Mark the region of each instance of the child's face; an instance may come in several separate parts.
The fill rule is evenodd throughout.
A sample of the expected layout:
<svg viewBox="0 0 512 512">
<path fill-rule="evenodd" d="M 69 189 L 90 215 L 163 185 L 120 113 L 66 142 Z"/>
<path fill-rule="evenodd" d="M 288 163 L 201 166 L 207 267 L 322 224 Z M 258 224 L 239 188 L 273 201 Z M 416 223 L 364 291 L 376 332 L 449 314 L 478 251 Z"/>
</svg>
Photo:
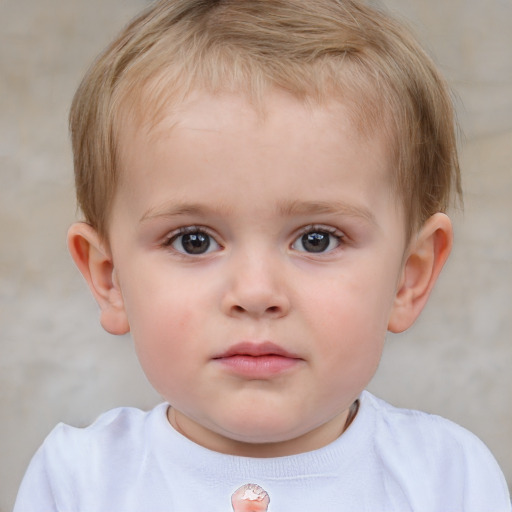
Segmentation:
<svg viewBox="0 0 512 512">
<path fill-rule="evenodd" d="M 266 115 L 258 115 L 242 96 L 198 94 L 167 115 L 151 132 L 127 123 L 121 131 L 121 178 L 109 229 L 115 274 L 140 361 L 152 385 L 174 406 L 174 422 L 188 437 L 214 450 L 247 455 L 255 444 L 273 443 L 271 453 L 281 455 L 318 448 L 340 435 L 350 405 L 366 386 L 377 369 L 401 273 L 405 244 L 404 218 L 390 184 L 390 160 L 382 134 L 362 135 L 350 120 L 347 110 L 341 103 L 309 107 L 284 93 L 272 92 L 265 101 Z"/>
</svg>

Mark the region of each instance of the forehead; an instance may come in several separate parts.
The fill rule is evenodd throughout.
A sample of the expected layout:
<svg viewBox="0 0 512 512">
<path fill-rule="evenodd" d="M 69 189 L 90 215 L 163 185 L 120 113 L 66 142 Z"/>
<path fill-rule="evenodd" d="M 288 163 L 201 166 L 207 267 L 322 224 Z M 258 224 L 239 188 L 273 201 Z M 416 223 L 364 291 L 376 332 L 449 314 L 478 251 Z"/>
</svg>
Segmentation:
<svg viewBox="0 0 512 512">
<path fill-rule="evenodd" d="M 117 120 L 114 124 L 117 147 L 121 149 L 118 156 L 122 158 L 130 146 L 130 138 L 143 137 L 152 143 L 162 137 L 167 137 L 175 126 L 198 130 L 226 130 L 236 121 L 236 130 L 251 129 L 267 124 L 277 130 L 284 127 L 271 124 L 278 118 L 291 123 L 303 122 L 308 124 L 311 130 L 323 130 L 328 137 L 327 127 L 344 129 L 344 136 L 361 138 L 368 142 L 377 139 L 382 142 L 389 157 L 394 153 L 395 133 L 390 127 L 394 125 L 385 109 L 376 106 L 374 99 L 370 99 L 367 94 L 355 95 L 348 90 L 320 96 L 300 96 L 277 87 L 267 87 L 258 92 L 249 90 L 229 89 L 214 91 L 209 89 L 177 90 L 161 91 L 163 85 L 155 81 L 147 84 L 139 93 L 126 97 L 120 106 Z M 289 113 L 288 119 L 280 114 Z"/>
<path fill-rule="evenodd" d="M 238 195 L 250 195 L 254 202 L 250 213 L 267 217 L 273 211 L 286 215 L 308 215 L 312 213 L 343 211 L 348 215 L 375 219 L 370 207 L 377 196 L 382 203 L 389 202 L 392 195 L 390 163 L 386 138 L 382 130 L 363 132 L 356 126 L 348 106 L 339 101 L 321 104 L 302 101 L 283 91 L 276 90 L 266 96 L 264 103 L 256 107 L 243 95 L 228 93 L 215 95 L 197 92 L 178 105 L 171 105 L 161 113 L 159 122 L 124 122 L 121 132 L 119 164 L 121 171 L 117 195 L 132 210 L 139 209 L 139 220 L 158 216 L 163 212 L 208 212 L 212 213 L 250 210 L 226 193 L 238 191 Z M 359 196 L 361 201 L 352 202 L 351 194 Z"/>
<path fill-rule="evenodd" d="M 175 137 L 185 137 L 192 144 L 203 137 L 225 134 L 238 138 L 244 135 L 252 139 L 262 138 L 262 152 L 273 143 L 279 150 L 279 143 L 290 143 L 286 136 L 292 137 L 294 133 L 293 127 L 302 126 L 309 134 L 302 143 L 318 146 L 309 149 L 321 151 L 327 147 L 335 148 L 337 138 L 360 143 L 371 149 L 364 157 L 369 160 L 380 159 L 381 164 L 378 168 L 389 170 L 392 152 L 392 139 L 384 123 L 362 117 L 359 106 L 352 101 L 340 99 L 322 100 L 310 98 L 299 98 L 285 91 L 276 88 L 267 91 L 263 98 L 258 99 L 244 93 L 232 92 L 213 92 L 194 90 L 179 101 L 169 101 L 161 106 L 157 113 L 139 108 L 127 110 L 122 123 L 118 123 L 117 139 L 119 151 L 118 158 L 121 169 L 120 182 L 124 181 L 124 173 L 136 156 L 132 154 L 135 140 L 139 142 L 138 148 L 169 144 Z M 268 138 L 269 133 L 274 134 L 274 138 Z"/>
<path fill-rule="evenodd" d="M 238 134 L 249 132 L 254 136 L 273 131 L 278 135 L 284 131 L 289 132 L 293 125 L 307 125 L 313 137 L 321 133 L 324 138 L 332 137 L 335 132 L 343 131 L 344 136 L 352 138 L 358 137 L 371 138 L 370 133 L 359 129 L 353 118 L 350 108 L 341 102 L 330 101 L 322 103 L 299 99 L 283 91 L 277 89 L 267 93 L 263 101 L 254 101 L 245 95 L 236 93 L 227 93 L 213 94 L 194 91 L 184 102 L 162 110 L 158 119 L 139 125 L 142 129 L 140 135 L 154 142 L 169 136 L 175 128 L 184 131 L 197 131 Z"/>
</svg>

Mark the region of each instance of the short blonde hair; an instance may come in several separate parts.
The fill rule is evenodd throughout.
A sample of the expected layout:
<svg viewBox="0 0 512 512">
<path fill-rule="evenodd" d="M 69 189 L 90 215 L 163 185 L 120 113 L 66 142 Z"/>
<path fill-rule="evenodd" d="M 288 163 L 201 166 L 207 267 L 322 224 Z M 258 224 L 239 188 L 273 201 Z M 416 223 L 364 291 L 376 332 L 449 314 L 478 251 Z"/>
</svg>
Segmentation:
<svg viewBox="0 0 512 512">
<path fill-rule="evenodd" d="M 182 100 L 193 90 L 244 92 L 257 102 L 269 87 L 281 88 L 306 101 L 324 101 L 340 99 L 347 101 L 362 131 L 383 126 L 390 135 L 390 153 L 394 161 L 393 183 L 404 208 L 409 235 L 434 213 L 447 210 L 454 190 L 460 194 L 460 176 L 457 156 L 454 111 L 448 88 L 433 63 L 406 28 L 381 11 L 356 0 L 161 0 L 154 3 L 130 23 L 99 57 L 85 76 L 74 97 L 70 117 L 78 204 L 88 222 L 104 237 L 108 237 L 108 221 L 119 175 L 118 161 L 119 141 L 115 133 L 127 109 L 155 117 L 166 102 Z"/>
</svg>

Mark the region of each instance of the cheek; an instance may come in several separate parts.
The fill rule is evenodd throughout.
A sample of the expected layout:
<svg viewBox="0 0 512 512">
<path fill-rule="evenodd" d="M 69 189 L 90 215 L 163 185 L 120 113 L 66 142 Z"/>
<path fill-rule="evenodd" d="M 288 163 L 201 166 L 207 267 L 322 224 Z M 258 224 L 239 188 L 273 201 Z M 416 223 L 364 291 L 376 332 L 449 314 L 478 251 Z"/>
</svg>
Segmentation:
<svg viewBox="0 0 512 512">
<path fill-rule="evenodd" d="M 136 312 L 131 317 L 131 331 L 136 345 L 152 350 L 178 352 L 188 345 L 190 348 L 190 341 L 196 338 L 196 333 L 200 328 L 202 322 L 198 311 L 193 302 L 184 300 L 172 301 L 167 301 L 155 299 L 146 301 L 140 304 Z"/>
<path fill-rule="evenodd" d="M 359 333 L 363 337 L 367 337 L 372 331 L 385 333 L 389 316 L 395 295 L 395 285 L 394 281 L 381 273 L 375 272 L 370 268 L 367 272 L 350 272 L 323 280 L 323 287 L 316 289 L 304 297 L 301 308 L 306 315 L 322 329 L 337 335 L 345 333 L 355 336 Z"/>
<path fill-rule="evenodd" d="M 205 307 L 203 303 L 201 294 L 197 293 L 198 283 L 190 282 L 179 275 L 169 272 L 169 269 L 158 261 L 154 262 L 149 261 L 134 265 L 131 274 L 137 276 L 135 279 L 131 278 L 127 289 L 123 289 L 123 296 L 132 334 L 136 342 L 149 343 L 180 337 L 194 327 L 199 321 L 198 316 Z M 137 269 L 144 268 L 152 270 L 141 271 Z"/>
<path fill-rule="evenodd" d="M 136 324 L 132 332 L 136 353 L 143 371 L 155 390 L 167 399 L 189 387 L 187 383 L 196 372 L 196 367 L 201 358 L 194 348 L 196 337 L 193 326 L 195 323 L 192 315 L 185 311 L 172 312 L 164 308 L 157 312 L 153 310 L 153 315 L 148 316 Z"/>
<path fill-rule="evenodd" d="M 198 305 L 197 299 L 180 294 L 175 293 L 172 287 L 156 287 L 144 286 L 145 293 L 132 295 L 127 292 L 125 303 L 130 324 L 130 328 L 139 361 L 148 378 L 157 390 L 162 391 L 162 385 L 168 383 L 170 373 L 177 377 L 191 372 L 191 357 L 197 356 L 194 346 L 200 338 L 200 331 L 206 320 L 200 313 L 207 310 L 204 305 Z"/>
<path fill-rule="evenodd" d="M 302 305 L 309 319 L 309 323 L 315 331 L 317 347 L 321 348 L 324 360 L 331 366 L 331 374 L 345 378 L 349 376 L 356 381 L 366 378 L 376 370 L 382 353 L 393 296 L 392 287 L 386 279 L 381 281 L 370 275 L 360 275 L 358 279 L 341 279 L 326 286 L 323 291 L 314 294 Z"/>
</svg>

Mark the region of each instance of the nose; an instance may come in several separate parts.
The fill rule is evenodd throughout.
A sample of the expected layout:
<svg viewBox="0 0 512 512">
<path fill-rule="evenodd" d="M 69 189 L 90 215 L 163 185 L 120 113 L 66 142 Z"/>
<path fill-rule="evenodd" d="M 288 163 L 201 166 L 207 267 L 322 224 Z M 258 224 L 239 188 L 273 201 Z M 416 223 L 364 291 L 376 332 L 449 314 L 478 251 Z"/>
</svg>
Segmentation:
<svg viewBox="0 0 512 512">
<path fill-rule="evenodd" d="M 287 315 L 290 309 L 290 302 L 282 266 L 279 263 L 279 257 L 273 257 L 256 253 L 249 255 L 238 255 L 230 264 L 229 278 L 222 302 L 222 309 L 226 315 L 238 317 L 269 318 L 279 318 Z"/>
</svg>

